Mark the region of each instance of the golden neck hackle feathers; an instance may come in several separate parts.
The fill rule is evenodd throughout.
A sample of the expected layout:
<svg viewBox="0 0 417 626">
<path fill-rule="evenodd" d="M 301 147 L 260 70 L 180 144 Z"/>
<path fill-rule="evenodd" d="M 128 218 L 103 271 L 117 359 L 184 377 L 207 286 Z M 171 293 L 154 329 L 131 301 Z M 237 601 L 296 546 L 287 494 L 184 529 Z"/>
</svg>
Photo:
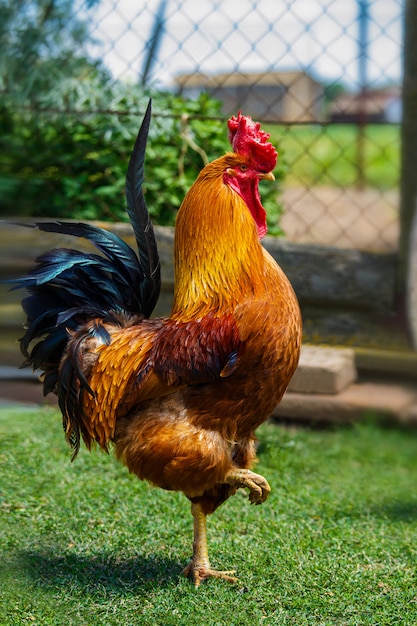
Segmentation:
<svg viewBox="0 0 417 626">
<path fill-rule="evenodd" d="M 236 304 L 262 291 L 265 266 L 263 250 L 259 240 L 256 224 L 248 208 L 242 198 L 223 182 L 223 174 L 226 168 L 236 166 L 237 155 L 230 153 L 210 163 L 204 168 L 184 199 L 177 217 L 175 241 L 175 290 L 172 317 L 185 321 L 202 317 L 210 312 L 219 315 L 230 309 L 231 304 Z"/>
</svg>

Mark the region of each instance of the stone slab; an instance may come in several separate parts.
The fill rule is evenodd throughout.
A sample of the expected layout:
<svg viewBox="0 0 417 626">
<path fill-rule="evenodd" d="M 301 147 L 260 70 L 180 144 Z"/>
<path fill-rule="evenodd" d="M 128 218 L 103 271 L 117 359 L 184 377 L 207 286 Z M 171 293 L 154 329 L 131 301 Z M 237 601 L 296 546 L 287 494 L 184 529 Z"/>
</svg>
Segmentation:
<svg viewBox="0 0 417 626">
<path fill-rule="evenodd" d="M 290 391 L 301 393 L 326 394 L 336 394 L 345 389 L 357 379 L 357 375 L 355 363 L 355 354 L 354 350 L 346 348 L 338 348 L 311 346 L 304 345 L 301 350 L 299 365 L 290 383 L 289 388 Z"/>
</svg>

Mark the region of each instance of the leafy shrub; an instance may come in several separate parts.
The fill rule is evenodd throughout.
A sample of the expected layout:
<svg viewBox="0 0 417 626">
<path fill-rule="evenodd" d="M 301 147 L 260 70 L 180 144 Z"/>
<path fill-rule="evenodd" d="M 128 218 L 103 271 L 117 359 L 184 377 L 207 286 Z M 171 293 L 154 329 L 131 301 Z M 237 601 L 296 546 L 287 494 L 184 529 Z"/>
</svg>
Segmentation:
<svg viewBox="0 0 417 626">
<path fill-rule="evenodd" d="M 136 87 L 119 84 L 108 90 L 102 82 L 89 79 L 87 87 L 80 81 L 70 81 L 66 84 L 59 83 L 59 92 L 48 93 L 41 102 L 44 112 L 20 109 L 4 102 L 0 110 L 0 195 L 2 211 L 5 215 L 63 218 L 87 220 L 126 221 L 124 187 L 128 160 L 140 123 L 148 97 Z M 231 148 L 227 140 L 226 122 L 221 121 L 220 103 L 204 94 L 194 101 L 186 100 L 171 94 L 157 93 L 153 96 L 153 118 L 148 142 L 144 189 L 149 210 L 156 224 L 173 225 L 177 211 L 185 194 L 207 160 L 212 160 Z M 281 208 L 277 202 L 278 188 L 284 174 L 284 167 L 280 166 L 276 173 L 276 184 L 267 183 L 261 188 L 263 202 L 269 216 L 270 233 L 278 235 Z"/>
</svg>

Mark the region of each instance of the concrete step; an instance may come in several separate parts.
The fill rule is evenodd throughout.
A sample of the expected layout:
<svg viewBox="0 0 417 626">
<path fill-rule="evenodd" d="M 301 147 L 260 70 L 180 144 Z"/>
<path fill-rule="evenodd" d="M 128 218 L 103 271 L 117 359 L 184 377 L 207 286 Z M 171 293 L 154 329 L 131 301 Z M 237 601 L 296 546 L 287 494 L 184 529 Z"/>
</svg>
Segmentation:
<svg viewBox="0 0 417 626">
<path fill-rule="evenodd" d="M 337 394 L 311 394 L 287 392 L 281 402 L 274 410 L 272 417 L 279 420 L 297 421 L 301 423 L 315 423 L 319 424 L 348 423 L 369 418 L 386 419 L 409 425 L 417 425 L 417 387 L 403 384 L 393 384 L 370 382 L 360 382 L 353 384 Z"/>
<path fill-rule="evenodd" d="M 0 407 L 23 405 L 27 407 L 30 405 L 35 406 L 43 405 L 54 406 L 57 404 L 56 397 L 50 394 L 46 399 L 43 395 L 43 389 L 39 379 L 39 375 L 32 372 L 30 368 L 19 369 L 18 367 L 10 366 L 0 366 Z"/>
<path fill-rule="evenodd" d="M 357 379 L 357 373 L 355 363 L 355 354 L 354 350 L 347 348 L 319 347 L 320 346 L 303 345 L 301 351 L 299 363 L 298 367 L 290 383 L 289 388 L 291 392 L 314 394 L 336 394 L 345 389 Z"/>
<path fill-rule="evenodd" d="M 0 381 L 18 381 L 35 382 L 39 382 L 39 374 L 35 373 L 29 368 L 25 368 L 21 369 L 17 367 L 11 366 L 6 366 L 0 365 Z"/>
</svg>

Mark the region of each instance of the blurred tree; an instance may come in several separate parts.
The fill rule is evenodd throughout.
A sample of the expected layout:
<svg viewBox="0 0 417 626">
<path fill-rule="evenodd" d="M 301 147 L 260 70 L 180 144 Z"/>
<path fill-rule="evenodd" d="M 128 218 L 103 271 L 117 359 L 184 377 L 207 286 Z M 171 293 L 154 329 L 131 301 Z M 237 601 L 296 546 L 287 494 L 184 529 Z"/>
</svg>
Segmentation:
<svg viewBox="0 0 417 626">
<path fill-rule="evenodd" d="M 98 64 L 89 60 L 79 52 L 90 38 L 86 22 L 81 19 L 77 3 L 71 0 L 0 0 L 0 92 L 10 101 L 36 104 L 42 94 L 51 90 L 63 77 L 74 76 L 80 77 L 87 72 L 97 71 Z M 98 0 L 90 0 L 88 6 L 94 4 Z"/>
<path fill-rule="evenodd" d="M 329 103 L 335 100 L 339 96 L 347 92 L 346 86 L 340 82 L 334 81 L 329 83 L 324 86 L 324 95 L 325 103 Z"/>
</svg>

